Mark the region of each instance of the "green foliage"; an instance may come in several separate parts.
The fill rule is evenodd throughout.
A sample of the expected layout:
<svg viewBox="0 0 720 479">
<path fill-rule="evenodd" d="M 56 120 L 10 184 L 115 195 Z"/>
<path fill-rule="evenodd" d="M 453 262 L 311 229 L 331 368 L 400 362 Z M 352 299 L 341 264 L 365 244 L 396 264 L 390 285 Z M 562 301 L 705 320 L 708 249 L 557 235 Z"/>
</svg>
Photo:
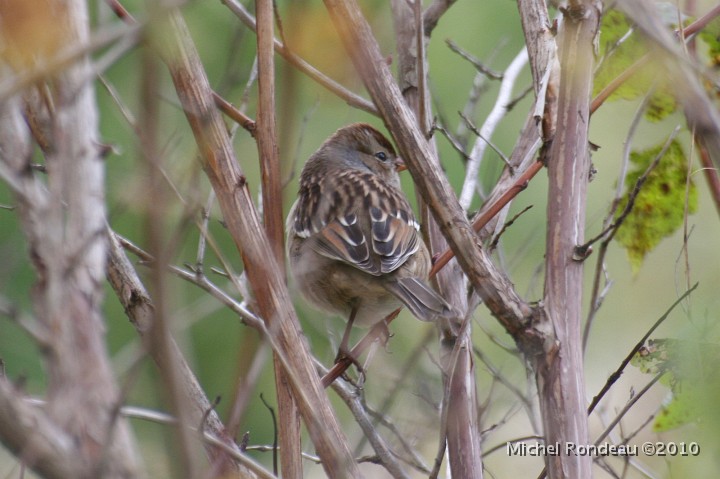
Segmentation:
<svg viewBox="0 0 720 479">
<path fill-rule="evenodd" d="M 647 346 L 642 347 L 630 363 L 645 373 L 654 375 L 665 372 L 660 381 L 671 389 L 672 399 L 664 405 L 655 420 L 653 428 L 656 432 L 667 431 L 701 419 L 705 405 L 710 390 L 717 390 L 720 383 L 720 375 L 716 366 L 720 358 L 720 345 L 712 343 L 672 339 L 658 339 L 649 341 Z"/>
<path fill-rule="evenodd" d="M 615 79 L 629 69 L 648 52 L 648 47 L 639 35 L 632 31 L 632 27 L 623 13 L 616 10 L 609 10 L 604 13 L 601 26 L 599 53 L 603 59 L 596 74 L 594 85 L 594 94 L 596 95 Z M 620 85 L 610 96 L 609 100 L 624 99 L 631 100 L 645 95 L 652 91 L 648 109 L 645 114 L 646 119 L 653 121 L 661 120 L 675 111 L 677 104 L 671 88 L 662 79 L 666 76 L 659 73 L 646 63 L 636 72 Z"/>
<path fill-rule="evenodd" d="M 687 159 L 682 147 L 677 141 L 673 141 L 657 165 L 650 173 L 635 199 L 634 206 L 617 232 L 615 239 L 627 250 L 633 271 L 637 272 L 646 254 L 656 247 L 663 238 L 672 234 L 682 225 L 685 211 L 686 189 L 689 184 L 689 192 L 687 192 L 688 210 L 691 214 L 697 210 L 697 191 L 692 181 L 688 182 L 687 171 Z M 662 151 L 663 144 L 640 152 L 632 152 L 630 160 L 634 165 L 634 170 L 627 175 L 627 190 L 618 207 L 616 218 L 622 214 L 638 180 Z"/>
<path fill-rule="evenodd" d="M 708 45 L 708 54 L 710 58 L 710 64 L 716 67 L 720 65 L 720 21 L 716 20 L 711 22 L 699 33 L 699 37 Z"/>
</svg>

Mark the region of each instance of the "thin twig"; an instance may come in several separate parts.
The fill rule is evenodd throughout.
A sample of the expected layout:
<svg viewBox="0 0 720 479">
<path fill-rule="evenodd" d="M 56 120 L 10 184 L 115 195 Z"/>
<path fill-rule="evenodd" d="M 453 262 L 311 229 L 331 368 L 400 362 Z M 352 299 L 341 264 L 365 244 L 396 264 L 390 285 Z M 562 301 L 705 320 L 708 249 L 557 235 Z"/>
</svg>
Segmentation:
<svg viewBox="0 0 720 479">
<path fill-rule="evenodd" d="M 606 230 L 610 225 L 620 203 L 622 195 L 624 191 L 624 185 L 628 167 L 630 160 L 630 147 L 637 127 L 650 99 L 649 93 L 638 108 L 634 116 L 630 126 L 624 143 L 623 156 L 615 196 L 611 204 L 610 209 L 603 222 L 603 230 Z M 604 263 L 610 241 L 603 241 L 599 249 L 598 256 L 595 269 L 590 302 L 590 310 L 584 326 L 583 335 L 583 351 L 586 351 L 590 333 L 595 317 L 600 308 L 604 296 L 600 291 L 601 272 L 604 271 Z M 610 283 L 606 282 L 606 285 L 603 289 L 603 293 L 608 289 Z"/>
<path fill-rule="evenodd" d="M 402 367 L 397 374 L 397 380 L 393 382 L 392 386 L 381 403 L 377 411 L 378 417 L 375 422 L 384 417 L 383 415 L 387 410 L 395 401 L 397 394 L 401 391 L 405 384 L 411 377 L 411 371 L 418 366 L 420 357 L 426 347 L 428 342 L 434 337 L 435 332 L 431 329 L 427 329 L 425 334 L 420 340 L 410 353 Z M 366 437 L 358 443 L 354 451 L 357 456 L 365 445 Z"/>
<path fill-rule="evenodd" d="M 274 48 L 276 52 L 297 69 L 345 101 L 350 105 L 374 115 L 378 114 L 377 110 L 372 103 L 347 89 L 325 75 L 294 53 L 281 42 L 275 38 L 274 43 Z M 253 31 L 256 31 L 256 24 L 255 19 L 242 4 L 235 0 L 221 0 L 245 25 Z"/>
<path fill-rule="evenodd" d="M 256 474 L 259 479 L 276 479 L 276 476 L 273 475 L 262 466 L 258 464 L 252 459 L 238 450 L 229 446 L 220 438 L 213 433 L 203 430 L 201 438 L 210 445 L 222 449 L 235 460 L 242 464 Z M 121 414 L 125 417 L 149 421 L 160 424 L 174 425 L 178 424 L 177 418 L 169 414 L 144 408 L 133 406 L 125 406 L 120 409 Z M 195 427 L 187 426 L 191 431 L 200 432 Z M 33 401 L 38 405 L 42 405 L 44 401 Z"/>
<path fill-rule="evenodd" d="M 262 319 L 253 313 L 242 303 L 236 300 L 213 283 L 204 275 L 191 270 L 189 271 L 177 266 L 169 265 L 167 270 L 184 280 L 196 285 L 210 294 L 221 303 L 239 316 L 244 324 L 250 326 L 264 334 L 264 327 Z M 155 261 L 153 256 L 126 238 L 112 231 L 111 235 L 116 238 L 120 245 L 140 258 L 145 265 Z"/>
<path fill-rule="evenodd" d="M 482 133 L 472 121 L 471 119 L 465 116 L 463 112 L 457 112 L 462 119 L 467 129 L 472 132 L 481 140 L 495 152 L 505 164 L 506 167 L 510 168 L 512 175 L 513 169 L 506 155 L 488 138 Z M 472 158 L 470 155 L 470 159 L 472 162 Z"/>
<path fill-rule="evenodd" d="M 277 456 L 278 450 L 278 428 L 277 421 L 274 409 L 265 399 L 263 394 L 261 392 L 260 397 L 262 402 L 268 410 L 271 416 L 273 427 L 273 474 L 278 477 L 278 460 Z"/>
<path fill-rule="evenodd" d="M 370 417 L 359 399 L 357 391 L 353 391 L 348 385 L 340 381 L 335 381 L 332 385 L 333 389 L 345 403 L 350 410 L 358 424 L 369 441 L 377 455 L 380 464 L 395 478 L 404 479 L 408 477 L 404 470 L 395 459 L 395 455 L 391 450 L 384 439 L 379 434 Z M 326 377 L 329 374 L 322 365 L 317 364 L 318 371 Z"/>
<path fill-rule="evenodd" d="M 696 289 L 699 283 L 695 283 L 694 285 L 679 297 L 657 321 L 653 324 L 642 338 L 638 341 L 618 367 L 608 378 L 604 386 L 593 399 L 587 410 L 588 414 L 592 413 L 600 401 L 624 372 L 624 370 L 637 352 L 644 345 L 646 341 L 652 334 L 669 316 L 676 306 L 682 302 L 687 297 Z"/>
<path fill-rule="evenodd" d="M 666 370 L 661 370 L 645 387 L 635 394 L 621 410 L 601 434 L 599 435 L 594 444 L 599 445 L 622 419 L 625 415 L 648 390 L 665 374 Z"/>
<path fill-rule="evenodd" d="M 507 106 L 512 94 L 512 90 L 521 71 L 528 60 L 527 50 L 523 47 L 521 51 L 517 54 L 504 73 L 499 92 L 493 108 L 483 124 L 478 134 L 479 138 L 475 143 L 470 154 L 471 160 L 466 167 L 466 177 L 459 198 L 460 205 L 465 209 L 469 208 L 474 194 L 476 184 L 478 180 L 478 174 L 485 149 L 500 121 L 507 114 Z"/>
<path fill-rule="evenodd" d="M 486 66 L 478 59 L 464 50 L 452 40 L 448 39 L 446 43 L 450 49 L 472 64 L 478 71 L 487 77 L 494 80 L 502 80 L 505 74 L 496 72 Z"/>
<path fill-rule="evenodd" d="M 495 235 L 490 244 L 489 247 L 490 250 L 494 250 L 496 248 L 501 237 L 510 226 L 521 216 L 526 212 L 534 206 L 532 205 L 528 205 L 523 209 L 511 218 L 509 221 L 505 222 L 503 226 L 499 232 Z"/>
<path fill-rule="evenodd" d="M 665 154 L 680 130 L 680 126 L 677 126 L 669 136 L 660 152 L 656 156 L 644 172 L 638 179 L 628 197 L 627 204 L 616 220 L 612 223 L 600 233 L 582 245 L 576 247 L 576 256 L 586 257 L 589 249 L 594 243 L 604 238 L 607 241 L 612 239 L 617 231 L 631 212 L 634 206 L 635 201 L 649 175 L 654 169 Z"/>
</svg>

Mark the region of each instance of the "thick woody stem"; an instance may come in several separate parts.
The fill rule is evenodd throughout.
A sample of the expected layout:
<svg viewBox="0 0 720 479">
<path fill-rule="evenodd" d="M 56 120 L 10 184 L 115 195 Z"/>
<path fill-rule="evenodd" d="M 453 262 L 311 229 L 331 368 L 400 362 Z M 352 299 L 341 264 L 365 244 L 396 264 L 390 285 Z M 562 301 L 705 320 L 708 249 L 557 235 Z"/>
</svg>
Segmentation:
<svg viewBox="0 0 720 479">
<path fill-rule="evenodd" d="M 559 89 L 557 126 L 548 161 L 549 184 L 547 218 L 548 216 L 544 308 L 545 317 L 538 321 L 537 327 L 547 332 L 548 337 L 542 353 L 533 357 L 546 444 L 588 444 L 588 433 L 581 334 L 583 277 L 583 262 L 574 260 L 574 247 L 584 242 L 586 196 L 590 167 L 590 157 L 588 137 L 593 70 L 593 42 L 598 31 L 600 11 L 598 6 L 588 2 L 565 10 L 559 33 L 559 42 L 561 73 Z M 591 478 L 592 458 L 562 454 L 545 459 L 550 478 Z"/>
<path fill-rule="evenodd" d="M 29 466 L 50 477 L 59 477 L 59 471 L 52 471 L 52 453 L 68 452 L 74 460 L 74 472 L 64 477 L 135 477 L 141 474 L 137 452 L 127 423 L 115 413 L 120 393 L 113 374 L 105 344 L 105 327 L 102 314 L 103 284 L 106 252 L 105 221 L 104 161 L 99 151 L 97 110 L 87 51 L 81 51 L 63 70 L 56 70 L 46 93 L 54 106 L 53 113 L 34 111 L 47 122 L 47 184 L 34 177 L 25 152 L 17 156 L 10 154 L 17 146 L 0 145 L 3 176 L 11 181 L 18 199 L 20 219 L 30 244 L 31 254 L 38 278 L 33 294 L 33 304 L 42 337 L 48 375 L 47 408 L 37 413 L 37 427 L 45 433 L 56 434 L 43 439 L 37 436 L 29 410 L 20 403 L 7 410 L 0 404 L 0 436 Z M 69 52 L 89 41 L 88 14 L 85 1 L 68 0 L 56 3 L 56 21 L 62 27 L 60 43 Z M 5 99 L 2 105 L 3 131 L 9 127 L 22 136 L 17 102 Z M 0 403 L 23 400 L 1 377 Z M 2 419 L 7 419 L 10 410 L 20 415 L 11 431 Z M 46 88 L 45 77 L 35 82 L 36 88 Z M 58 460 L 58 466 L 67 465 L 67 460 Z"/>
<path fill-rule="evenodd" d="M 480 448 L 477 394 L 470 336 L 471 328 L 460 328 L 461 317 L 439 327 L 441 342 L 441 358 L 447 395 L 444 402 L 444 427 L 441 433 L 441 442 L 447 441 L 450 466 L 453 476 L 482 478 L 482 452 Z M 428 42 L 431 29 L 425 29 L 421 11 L 421 1 L 410 5 L 403 0 L 395 0 L 392 4 L 395 23 L 399 64 L 399 82 L 405 100 L 414 113 L 420 130 L 426 133 L 430 128 L 429 119 L 432 113 L 432 106 L 428 83 L 428 64 L 425 47 Z M 448 302 L 464 316 L 468 312 L 467 292 L 467 281 L 456 261 L 440 272 L 435 278 L 439 289 Z M 448 245 L 437 224 L 424 202 L 420 197 L 418 202 L 422 207 L 422 218 L 431 253 L 447 250 Z M 429 141 L 434 164 L 440 164 L 434 139 Z"/>
<path fill-rule="evenodd" d="M 242 255 L 246 273 L 254 292 L 258 310 L 266 323 L 268 338 L 286 370 L 300 408 L 301 414 L 327 474 L 331 477 L 359 477 L 359 471 L 313 367 L 307 343 L 301 332 L 284 279 L 265 234 L 251 197 L 246 178 L 235 157 L 228 133 L 213 103 L 212 92 L 185 23 L 176 11 L 169 15 L 164 55 L 181 102 L 199 148 L 204 169 L 217 195 L 218 201 L 229 231 Z"/>
<path fill-rule="evenodd" d="M 408 108 L 380 52 L 379 47 L 368 25 L 355 1 L 325 0 L 325 4 L 358 70 L 386 125 L 393 135 L 417 187 L 429 205 L 442 232 L 456 255 L 463 270 L 490 310 L 513 335 L 518 334 L 527 324 L 527 319 L 532 315 L 532 308 L 521 299 L 504 274 L 497 269 L 485 251 L 479 248 L 477 237 L 469 224 L 447 179 L 439 166 L 432 161 L 432 153 L 425 137 L 418 127 L 414 115 Z"/>
</svg>

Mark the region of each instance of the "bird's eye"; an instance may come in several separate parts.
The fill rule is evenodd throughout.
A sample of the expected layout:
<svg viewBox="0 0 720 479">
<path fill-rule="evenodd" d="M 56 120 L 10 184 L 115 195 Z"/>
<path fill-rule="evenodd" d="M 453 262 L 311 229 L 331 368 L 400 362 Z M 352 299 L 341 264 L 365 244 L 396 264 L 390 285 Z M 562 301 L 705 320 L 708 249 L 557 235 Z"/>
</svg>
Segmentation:
<svg viewBox="0 0 720 479">
<path fill-rule="evenodd" d="M 374 156 L 381 161 L 385 162 L 388 158 L 386 153 L 382 151 L 375 153 L 375 155 Z"/>
</svg>

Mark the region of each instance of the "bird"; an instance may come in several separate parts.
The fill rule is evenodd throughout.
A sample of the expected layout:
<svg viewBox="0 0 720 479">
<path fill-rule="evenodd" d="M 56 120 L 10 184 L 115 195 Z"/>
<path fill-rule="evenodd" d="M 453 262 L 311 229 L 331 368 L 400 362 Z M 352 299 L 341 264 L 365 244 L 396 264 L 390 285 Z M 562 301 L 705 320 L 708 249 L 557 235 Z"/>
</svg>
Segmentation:
<svg viewBox="0 0 720 479">
<path fill-rule="evenodd" d="M 405 168 L 389 140 L 370 124 L 356 123 L 341 128 L 328 138 L 306 162 L 300 175 L 298 197 L 290 210 L 286 223 L 288 256 L 291 275 L 302 296 L 318 309 L 345 317 L 348 321 L 341 348 L 345 347 L 351 326 L 369 327 L 381 321 L 389 314 L 404 304 L 416 318 L 425 321 L 454 317 L 453 309 L 427 282 L 432 260 L 419 232 L 419 226 L 411 207 L 400 186 L 399 171 Z"/>
</svg>

